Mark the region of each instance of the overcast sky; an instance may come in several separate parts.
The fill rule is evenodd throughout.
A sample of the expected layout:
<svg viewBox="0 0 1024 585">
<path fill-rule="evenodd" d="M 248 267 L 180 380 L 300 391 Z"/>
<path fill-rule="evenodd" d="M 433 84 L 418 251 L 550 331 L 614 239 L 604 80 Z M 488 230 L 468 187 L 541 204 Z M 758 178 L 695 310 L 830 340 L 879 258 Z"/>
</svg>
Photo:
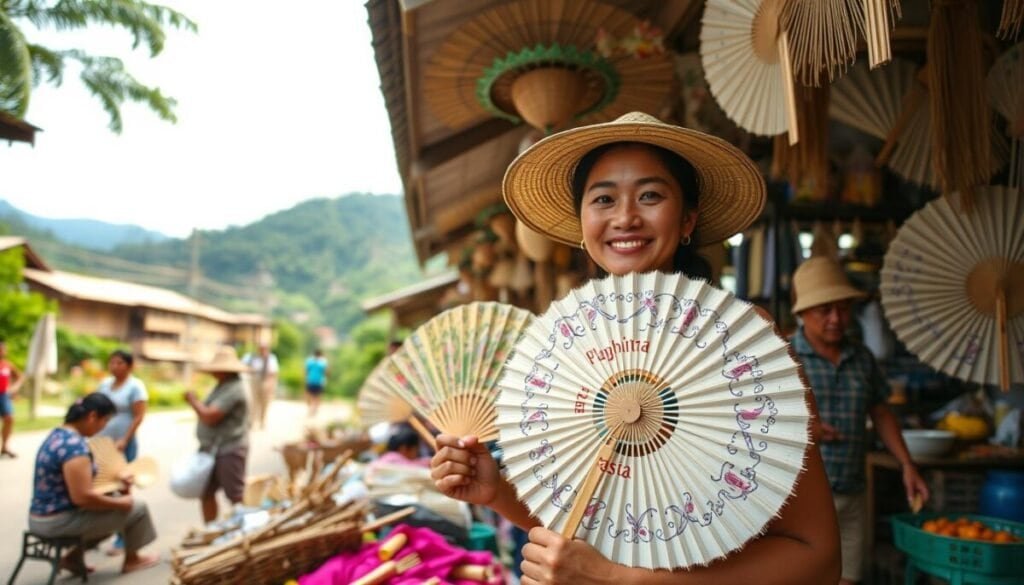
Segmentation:
<svg viewBox="0 0 1024 585">
<path fill-rule="evenodd" d="M 98 101 L 87 93 L 73 70 L 67 71 L 62 88 L 42 85 L 34 92 L 26 119 L 45 131 L 36 134 L 36 145 L 0 143 L 0 197 L 28 212 L 54 218 L 84 217 L 138 225 L 178 237 L 187 235 L 193 227 L 212 229 L 244 224 L 307 199 L 353 192 L 401 193 L 401 187 L 362 0 L 166 0 L 157 2 L 180 10 L 199 24 L 198 34 L 169 31 L 164 51 L 152 60 L 145 49 L 131 50 L 131 36 L 104 29 L 81 33 L 31 33 L 28 40 L 54 48 L 83 48 L 95 54 L 122 57 L 132 75 L 177 99 L 178 124 L 165 123 L 140 105 L 123 107 L 124 131 L 120 136 L 107 129 L 108 117 Z"/>
</svg>

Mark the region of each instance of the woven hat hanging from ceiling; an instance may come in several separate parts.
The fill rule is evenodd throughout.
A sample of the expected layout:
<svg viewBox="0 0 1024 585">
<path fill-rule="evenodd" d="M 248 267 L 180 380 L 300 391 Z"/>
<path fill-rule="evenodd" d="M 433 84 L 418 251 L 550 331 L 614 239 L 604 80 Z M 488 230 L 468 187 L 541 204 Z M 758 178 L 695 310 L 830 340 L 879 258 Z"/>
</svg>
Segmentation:
<svg viewBox="0 0 1024 585">
<path fill-rule="evenodd" d="M 1021 187 L 1024 168 L 1024 150 L 1021 143 L 1024 136 L 1024 102 L 1021 98 L 1024 93 L 1024 43 L 1019 43 L 1000 56 L 987 75 L 986 82 L 990 104 L 1002 116 L 1006 119 L 1008 133 L 1011 137 L 1012 142 L 1008 183 L 1011 187 Z"/>
<path fill-rule="evenodd" d="M 574 125 L 578 121 L 588 123 L 607 121 L 633 110 L 657 113 L 669 95 L 673 84 L 673 67 L 668 54 L 664 51 L 660 31 L 625 10 L 590 0 L 520 0 L 491 8 L 459 26 L 441 45 L 431 59 L 424 74 L 424 94 L 431 112 L 451 128 L 462 129 L 489 117 L 503 118 L 518 123 L 524 121 L 546 133 Z"/>
</svg>

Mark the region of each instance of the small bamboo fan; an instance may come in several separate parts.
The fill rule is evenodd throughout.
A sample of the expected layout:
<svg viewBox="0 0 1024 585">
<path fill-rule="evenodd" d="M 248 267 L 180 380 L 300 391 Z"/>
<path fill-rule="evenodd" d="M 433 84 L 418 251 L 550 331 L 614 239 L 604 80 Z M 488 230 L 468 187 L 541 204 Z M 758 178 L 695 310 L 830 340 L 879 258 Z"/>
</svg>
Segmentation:
<svg viewBox="0 0 1024 585">
<path fill-rule="evenodd" d="M 497 380 L 505 361 L 523 330 L 531 321 L 531 313 L 509 305 L 490 302 L 475 302 L 445 311 L 421 326 L 408 337 L 400 350 L 391 356 L 395 370 L 401 376 L 402 384 L 394 384 L 391 389 L 404 399 L 420 414 L 443 432 L 458 436 L 475 435 L 484 440 L 492 440 L 498 435 L 494 425 L 494 403 L 497 392 Z"/>
<path fill-rule="evenodd" d="M 591 0 L 518 0 L 491 7 L 459 26 L 437 49 L 425 69 L 423 94 L 432 113 L 447 126 L 460 130 L 494 116 L 528 124 L 546 132 L 565 127 L 578 120 L 588 123 L 607 121 L 631 111 L 657 112 L 668 97 L 673 84 L 672 63 L 661 47 L 660 37 L 638 35 L 638 31 L 649 31 L 634 14 L 608 4 Z M 632 40 L 632 51 L 601 52 L 598 43 L 603 39 Z"/>
<path fill-rule="evenodd" d="M 789 131 L 791 144 L 798 142 L 798 130 L 796 126 L 796 103 L 789 57 L 788 35 L 778 27 L 780 12 L 784 0 L 708 0 L 702 19 L 700 38 L 700 51 L 703 67 L 710 91 L 725 113 L 738 125 L 752 133 L 765 136 L 773 136 Z"/>
<path fill-rule="evenodd" d="M 704 565 L 733 551 L 761 532 L 791 494 L 808 445 L 806 391 L 785 343 L 751 305 L 702 281 L 654 272 L 610 277 L 589 282 L 555 303 L 527 329 L 504 369 L 497 407 L 501 446 L 509 477 L 521 500 L 546 527 L 585 540 L 614 562 L 653 569 L 668 569 Z"/>
<path fill-rule="evenodd" d="M 986 81 L 990 103 L 995 110 L 1006 119 L 1008 132 L 1011 137 L 1010 171 L 1008 181 L 1011 187 L 1020 188 L 1022 184 L 1021 175 L 1024 170 L 1024 149 L 1021 142 L 1024 137 L 1024 67 L 1024 42 L 1012 47 L 1001 56 L 989 71 Z"/>
<path fill-rule="evenodd" d="M 931 202 L 905 222 L 888 248 L 881 274 L 881 298 L 886 317 L 899 339 L 925 363 L 947 374 L 969 382 L 998 385 L 1005 389 L 1012 383 L 1024 382 L 1024 221 L 1024 201 L 1019 190 L 1002 187 L 981 187 L 972 214 L 958 213 L 959 201 L 941 197 Z"/>
<path fill-rule="evenodd" d="M 407 421 L 412 414 L 413 410 L 406 401 L 400 397 L 391 389 L 394 382 L 388 382 L 385 378 L 396 374 L 390 357 L 384 357 L 369 375 L 358 392 L 356 408 L 363 426 L 368 427 L 383 422 L 398 423 Z"/>
<path fill-rule="evenodd" d="M 93 489 L 98 492 L 105 493 L 122 490 L 126 487 L 121 478 L 127 473 L 133 477 L 131 484 L 134 487 L 147 487 L 156 481 L 158 474 L 158 467 L 156 461 L 151 457 L 143 456 L 130 463 L 125 459 L 124 454 L 117 448 L 113 439 L 105 436 L 94 436 L 88 440 L 96 470 L 93 480 Z"/>
<path fill-rule="evenodd" d="M 396 388 L 408 386 L 408 382 L 397 369 L 391 356 L 386 356 L 381 360 L 368 377 L 359 391 L 356 407 L 363 425 L 367 427 L 383 422 L 392 423 L 409 423 L 432 449 L 436 447 L 435 440 L 430 432 L 417 417 L 409 403 L 397 392 Z"/>
<path fill-rule="evenodd" d="M 782 13 L 783 26 L 789 33 L 794 74 L 804 85 L 819 85 L 826 72 L 830 81 L 855 61 L 858 35 L 863 31 L 866 36 L 870 67 L 873 69 L 891 60 L 890 31 L 897 19 L 901 17 L 900 0 L 786 0 Z"/>
</svg>

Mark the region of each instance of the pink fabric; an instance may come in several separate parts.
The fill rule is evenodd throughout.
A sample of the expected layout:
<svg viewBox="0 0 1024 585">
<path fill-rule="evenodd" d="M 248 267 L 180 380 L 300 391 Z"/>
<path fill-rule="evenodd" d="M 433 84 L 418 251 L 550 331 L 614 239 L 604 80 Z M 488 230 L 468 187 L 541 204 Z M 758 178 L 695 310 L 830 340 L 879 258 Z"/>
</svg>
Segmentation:
<svg viewBox="0 0 1024 585">
<path fill-rule="evenodd" d="M 410 459 L 399 453 L 394 451 L 390 451 L 383 454 L 371 463 L 370 466 L 387 464 L 394 465 L 406 465 L 430 468 L 430 458 L 422 457 L 414 459 Z"/>
<path fill-rule="evenodd" d="M 443 537 L 429 529 L 398 525 L 387 536 L 405 533 L 410 541 L 396 554 L 396 560 L 416 552 L 420 557 L 421 563 L 415 567 L 386 581 L 386 585 L 418 585 L 430 577 L 439 577 L 443 585 L 480 585 L 479 582 L 464 580 L 444 580 L 455 566 L 466 564 L 493 566 L 496 577 L 492 584 L 505 583 L 500 564 L 495 562 L 491 553 L 487 551 L 470 551 L 448 544 Z M 377 555 L 378 548 L 383 541 L 366 544 L 358 552 L 341 554 L 334 557 L 312 573 L 298 577 L 299 585 L 347 585 L 356 579 L 370 572 L 382 564 Z"/>
</svg>

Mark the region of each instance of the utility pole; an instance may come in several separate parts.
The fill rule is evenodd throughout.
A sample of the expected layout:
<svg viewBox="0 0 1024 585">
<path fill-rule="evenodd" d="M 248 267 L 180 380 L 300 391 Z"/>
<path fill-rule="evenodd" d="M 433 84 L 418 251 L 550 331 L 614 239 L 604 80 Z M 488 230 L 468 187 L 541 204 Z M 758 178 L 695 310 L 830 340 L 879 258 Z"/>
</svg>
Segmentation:
<svg viewBox="0 0 1024 585">
<path fill-rule="evenodd" d="M 183 346 L 186 356 L 183 369 L 183 376 L 186 389 L 190 387 L 194 366 L 196 345 L 195 340 L 195 334 L 197 321 L 194 312 L 187 314 L 186 327 Z M 197 299 L 200 277 L 199 257 L 200 251 L 200 238 L 199 231 L 193 227 L 189 242 L 190 246 L 190 261 L 188 273 L 187 290 L 188 295 L 194 303 Z"/>
</svg>

